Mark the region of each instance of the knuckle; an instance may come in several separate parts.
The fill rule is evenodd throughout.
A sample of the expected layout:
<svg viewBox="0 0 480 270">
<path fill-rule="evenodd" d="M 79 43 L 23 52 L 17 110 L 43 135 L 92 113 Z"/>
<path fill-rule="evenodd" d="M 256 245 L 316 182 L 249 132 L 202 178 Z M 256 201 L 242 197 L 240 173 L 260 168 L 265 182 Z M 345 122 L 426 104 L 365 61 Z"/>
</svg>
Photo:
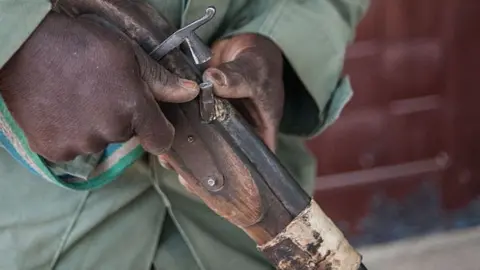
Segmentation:
<svg viewBox="0 0 480 270">
<path fill-rule="evenodd" d="M 108 143 L 105 141 L 101 139 L 94 139 L 96 140 L 91 140 L 87 141 L 79 146 L 78 149 L 80 153 L 85 154 L 91 154 L 98 153 L 105 149 Z"/>
<path fill-rule="evenodd" d="M 136 57 L 139 64 L 141 76 L 146 83 L 154 83 L 163 85 L 167 83 L 168 79 L 168 72 L 158 63 L 154 62 L 145 55 L 143 53 L 139 54 L 137 52 Z"/>
<path fill-rule="evenodd" d="M 239 67 L 238 63 L 234 61 L 235 62 L 229 62 L 224 64 L 223 66 L 219 67 L 220 72 L 221 71 L 225 85 L 229 87 L 237 87 L 248 82 L 247 79 L 248 79 L 245 75 L 242 68 Z"/>
<path fill-rule="evenodd" d="M 165 86 L 171 84 L 172 84 L 172 79 L 173 79 L 171 75 L 167 70 L 163 68 L 159 65 L 150 68 L 153 69 L 152 78 L 152 79 L 157 81 L 157 83 L 163 86 Z"/>
<path fill-rule="evenodd" d="M 93 147 L 99 144 L 104 144 L 108 142 L 116 142 L 128 140 L 132 136 L 133 132 L 131 127 L 130 122 L 126 117 L 124 119 L 122 116 L 122 119 L 114 121 L 107 122 L 106 124 L 102 125 L 101 124 L 102 128 L 98 131 L 100 134 L 99 138 L 92 138 L 88 143 L 94 146 L 88 146 Z"/>
<path fill-rule="evenodd" d="M 29 143 L 31 150 L 41 156 L 52 162 L 61 162 L 70 160 L 75 157 L 75 153 L 68 147 L 64 144 L 59 143 L 58 140 L 37 140 Z"/>
<path fill-rule="evenodd" d="M 147 142 L 148 149 L 152 154 L 159 155 L 167 153 L 170 150 L 171 144 L 167 142 L 163 142 L 159 144 L 148 144 Z"/>
<path fill-rule="evenodd" d="M 78 157 L 78 153 L 69 148 L 55 148 L 57 149 L 52 149 L 44 153 L 40 153 L 41 156 L 52 162 L 64 162 L 73 160 L 77 155 Z"/>
<path fill-rule="evenodd" d="M 52 140 L 39 140 L 29 143 L 32 151 L 43 157 L 51 162 L 64 162 L 74 160 L 78 155 L 97 153 L 104 149 L 101 147 L 105 145 L 101 140 L 86 140 L 80 137 L 75 136 L 75 137 L 68 139 L 61 139 L 57 138 Z"/>
<path fill-rule="evenodd" d="M 99 130 L 99 132 L 101 135 L 101 137 L 107 141 L 111 141 L 116 139 L 118 137 L 118 133 L 119 133 L 117 129 L 113 127 L 109 127 L 107 128 L 103 128 Z"/>
<path fill-rule="evenodd" d="M 162 133 L 155 135 L 153 135 L 153 134 L 141 137 L 140 138 L 142 145 L 147 149 L 144 149 L 156 155 L 164 154 L 169 151 L 173 143 L 173 135 L 169 132 L 162 132 Z"/>
<path fill-rule="evenodd" d="M 156 155 L 165 154 L 169 149 L 169 147 L 154 147 L 149 149 L 152 153 Z"/>
<path fill-rule="evenodd" d="M 43 150 L 45 149 L 49 149 L 46 147 L 44 147 L 44 145 L 37 142 L 38 141 L 29 140 L 29 146 L 32 151 L 38 154 L 42 155 L 42 153 L 47 152 Z"/>
</svg>

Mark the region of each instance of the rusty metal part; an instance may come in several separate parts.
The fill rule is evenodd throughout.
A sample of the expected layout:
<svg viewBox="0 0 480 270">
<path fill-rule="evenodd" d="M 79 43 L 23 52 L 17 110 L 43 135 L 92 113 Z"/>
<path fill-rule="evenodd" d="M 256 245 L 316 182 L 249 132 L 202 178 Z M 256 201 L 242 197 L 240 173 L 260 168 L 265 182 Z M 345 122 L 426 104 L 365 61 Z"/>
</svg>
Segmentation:
<svg viewBox="0 0 480 270">
<path fill-rule="evenodd" d="M 158 60 L 161 59 L 173 50 L 179 47 L 185 42 L 192 58 L 198 69 L 198 73 L 203 73 L 207 63 L 211 59 L 212 55 L 210 48 L 205 45 L 202 41 L 195 33 L 198 28 L 204 25 L 214 17 L 216 10 L 214 7 L 210 6 L 205 11 L 205 15 L 195 20 L 186 26 L 176 31 L 150 52 L 149 56 L 153 57 Z M 200 85 L 200 96 L 199 100 L 201 104 L 200 109 L 200 113 L 204 122 L 209 123 L 215 119 L 214 108 L 215 110 L 215 101 L 213 93 L 213 84 L 210 82 L 202 82 Z"/>
<path fill-rule="evenodd" d="M 205 15 L 192 22 L 186 26 L 176 31 L 150 52 L 149 55 L 156 55 L 157 58 L 161 59 L 171 51 L 176 48 L 180 46 L 184 42 L 186 42 L 190 51 L 190 53 L 196 65 L 200 65 L 205 63 L 211 59 L 212 55 L 210 48 L 205 45 L 199 37 L 195 34 L 195 30 L 210 21 L 214 16 L 216 11 L 214 7 L 208 7 L 205 12 Z"/>
<path fill-rule="evenodd" d="M 200 107 L 200 113 L 203 121 L 207 123 L 209 123 L 214 120 L 215 120 L 216 117 L 215 112 L 215 100 L 213 92 L 213 85 L 212 83 L 207 81 L 208 82 L 204 82 L 199 85 L 200 89 L 201 90 L 199 95 Z"/>
<path fill-rule="evenodd" d="M 263 245 L 258 248 L 265 253 L 267 257 L 277 265 L 280 270 L 294 269 L 315 270 L 356 270 L 360 268 L 361 264 L 361 257 L 349 244 L 342 233 L 328 217 L 323 212 L 317 204 L 312 200 L 310 205 L 298 216 L 280 233 L 274 239 Z"/>
</svg>

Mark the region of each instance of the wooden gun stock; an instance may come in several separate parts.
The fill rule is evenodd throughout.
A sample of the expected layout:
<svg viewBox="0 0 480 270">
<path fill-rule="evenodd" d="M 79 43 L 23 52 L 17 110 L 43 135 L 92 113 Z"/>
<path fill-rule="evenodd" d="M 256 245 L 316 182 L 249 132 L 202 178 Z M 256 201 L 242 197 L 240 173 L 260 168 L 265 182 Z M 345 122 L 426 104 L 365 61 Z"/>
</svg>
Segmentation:
<svg viewBox="0 0 480 270">
<path fill-rule="evenodd" d="M 216 213 L 242 229 L 257 243 L 259 248 L 278 269 L 329 269 L 354 270 L 361 269 L 361 257 L 349 244 L 342 234 L 316 204 L 302 189 L 277 159 L 254 133 L 228 101 L 216 98 L 214 106 L 215 120 L 209 123 L 202 121 L 198 99 L 182 104 L 161 104 L 163 112 L 174 126 L 176 131 L 173 145 L 167 156 L 168 162 L 183 178 L 182 184 L 190 191 L 198 196 Z M 117 27 L 143 47 L 146 52 L 150 52 L 176 30 L 166 20 L 151 7 L 142 1 L 88 0 L 84 1 L 70 0 L 57 0 L 53 9 L 74 16 L 85 14 L 94 14 L 105 19 Z M 176 49 L 158 61 L 177 76 L 201 82 L 201 74 L 182 51 Z"/>
</svg>

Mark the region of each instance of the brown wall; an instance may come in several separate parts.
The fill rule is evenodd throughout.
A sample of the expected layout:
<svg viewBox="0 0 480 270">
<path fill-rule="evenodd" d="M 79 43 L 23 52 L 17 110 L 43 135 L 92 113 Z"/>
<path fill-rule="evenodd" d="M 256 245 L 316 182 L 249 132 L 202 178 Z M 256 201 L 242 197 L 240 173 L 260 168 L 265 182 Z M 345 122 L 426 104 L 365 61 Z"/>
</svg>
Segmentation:
<svg viewBox="0 0 480 270">
<path fill-rule="evenodd" d="M 372 0 L 372 6 L 359 27 L 356 41 L 348 50 L 345 71 L 351 78 L 355 94 L 338 121 L 322 135 L 310 142 L 309 146 L 318 158 L 318 176 L 316 198 L 325 210 L 347 233 L 362 243 L 385 241 L 439 229 L 448 229 L 480 223 L 480 201 L 475 200 L 480 194 L 480 89 L 476 89 L 480 83 L 480 0 Z M 395 233 L 386 227 L 397 226 L 402 230 Z"/>
</svg>

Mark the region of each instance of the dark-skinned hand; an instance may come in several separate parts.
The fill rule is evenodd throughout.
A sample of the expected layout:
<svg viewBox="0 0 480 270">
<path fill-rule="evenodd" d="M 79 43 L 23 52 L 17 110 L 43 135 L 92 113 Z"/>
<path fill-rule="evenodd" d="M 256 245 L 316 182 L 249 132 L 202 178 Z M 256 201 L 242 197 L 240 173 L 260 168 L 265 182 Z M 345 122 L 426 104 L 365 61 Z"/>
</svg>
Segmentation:
<svg viewBox="0 0 480 270">
<path fill-rule="evenodd" d="M 213 82 L 216 95 L 229 99 L 233 99 L 232 102 L 245 117 L 250 120 L 256 130 L 269 148 L 274 152 L 276 145 L 276 137 L 280 121 L 282 117 L 284 100 L 283 71 L 283 63 L 282 52 L 274 42 L 262 36 L 254 34 L 243 34 L 215 42 L 212 48 L 213 57 L 210 63 L 211 68 L 207 69 L 203 78 Z"/>
<path fill-rule="evenodd" d="M 125 141 L 136 135 L 144 149 L 153 154 L 163 154 L 171 145 L 175 131 L 163 114 L 156 100 L 167 102 L 185 102 L 197 97 L 198 87 L 194 82 L 177 78 L 151 59 L 136 45 L 121 33 L 87 17 L 71 18 L 55 13 L 50 13 L 23 46 L 0 71 L 0 88 L 1 94 L 14 118 L 24 132 L 33 151 L 52 161 L 68 161 L 79 155 L 101 152 L 109 143 Z"/>
<path fill-rule="evenodd" d="M 205 71 L 204 79 L 213 82 L 216 95 L 225 98 L 230 99 L 233 104 L 250 122 L 269 148 L 274 152 L 276 147 L 276 137 L 280 121 L 282 117 L 284 100 L 283 71 L 283 61 L 282 52 L 274 42 L 262 36 L 254 34 L 243 34 L 218 41 L 212 46 L 213 57 L 210 63 L 210 68 Z M 160 163 L 165 167 L 170 168 L 166 157 L 159 156 Z"/>
</svg>

